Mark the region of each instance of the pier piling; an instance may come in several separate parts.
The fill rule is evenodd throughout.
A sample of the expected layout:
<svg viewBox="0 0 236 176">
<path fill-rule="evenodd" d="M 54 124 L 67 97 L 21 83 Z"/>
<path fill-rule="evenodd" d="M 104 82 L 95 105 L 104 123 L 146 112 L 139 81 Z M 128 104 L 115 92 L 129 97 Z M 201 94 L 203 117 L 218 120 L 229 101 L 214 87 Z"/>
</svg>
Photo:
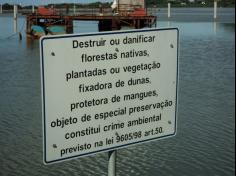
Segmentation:
<svg viewBox="0 0 236 176">
<path fill-rule="evenodd" d="M 32 7 L 32 13 L 35 13 L 35 8 L 33 4 Z"/>
<path fill-rule="evenodd" d="M 217 0 L 214 0 L 214 19 L 217 19 Z"/>
<path fill-rule="evenodd" d="M 0 14 L 4 13 L 3 12 L 2 8 L 2 4 L 0 4 Z"/>
<path fill-rule="evenodd" d="M 13 23 L 14 29 L 14 33 L 17 33 L 17 15 L 18 11 L 17 13 L 18 9 L 17 5 L 14 5 L 14 13 L 13 11 L 14 15 L 13 18 L 14 18 L 13 20 L 14 22 L 13 21 L 14 25 Z"/>
<path fill-rule="evenodd" d="M 171 16 L 171 3 L 169 1 L 168 6 L 168 18 L 172 17 Z"/>
<path fill-rule="evenodd" d="M 74 2 L 73 11 L 74 16 L 76 13 L 76 7 Z"/>
</svg>

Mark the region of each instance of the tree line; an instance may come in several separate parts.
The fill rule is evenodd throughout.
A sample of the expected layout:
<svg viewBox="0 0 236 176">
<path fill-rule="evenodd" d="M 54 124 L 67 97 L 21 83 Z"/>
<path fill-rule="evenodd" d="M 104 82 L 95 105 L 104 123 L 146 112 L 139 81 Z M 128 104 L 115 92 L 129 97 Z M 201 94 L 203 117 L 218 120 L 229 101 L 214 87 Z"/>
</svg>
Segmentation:
<svg viewBox="0 0 236 176">
<path fill-rule="evenodd" d="M 214 0 L 196 0 L 192 1 L 188 0 L 146 0 L 146 7 L 167 7 L 167 3 L 169 2 L 171 3 L 173 7 L 213 7 Z M 113 2 L 107 2 L 103 3 L 98 1 L 98 2 L 91 3 L 85 4 L 64 3 L 58 4 L 49 4 L 45 6 L 48 7 L 52 7 L 52 6 L 56 8 L 73 8 L 75 4 L 76 8 L 97 8 L 101 7 L 106 8 L 110 8 L 112 3 Z M 218 6 L 221 7 L 235 7 L 235 0 L 218 0 Z M 2 6 L 4 10 L 12 10 L 13 8 L 13 4 L 6 3 L 2 5 Z M 24 6 L 18 5 L 18 8 L 21 9 L 30 9 L 33 7 L 31 6 Z M 38 7 L 36 6 L 35 6 L 36 8 Z"/>
<path fill-rule="evenodd" d="M 146 3 L 146 4 L 148 7 L 153 6 L 162 7 L 166 7 L 168 2 L 169 2 L 175 7 L 184 7 L 182 6 L 191 7 L 212 7 L 214 3 L 214 0 L 191 0 L 193 1 L 187 0 L 147 0 Z M 235 7 L 235 0 L 218 0 L 218 3 L 219 7 Z"/>
</svg>

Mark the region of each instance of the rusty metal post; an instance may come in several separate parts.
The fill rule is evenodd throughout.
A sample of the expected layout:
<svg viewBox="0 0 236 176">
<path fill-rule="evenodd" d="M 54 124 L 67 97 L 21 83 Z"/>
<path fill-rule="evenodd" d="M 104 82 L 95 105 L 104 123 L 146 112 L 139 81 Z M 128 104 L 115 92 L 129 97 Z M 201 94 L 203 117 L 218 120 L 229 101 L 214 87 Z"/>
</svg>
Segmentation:
<svg viewBox="0 0 236 176">
<path fill-rule="evenodd" d="M 144 2 L 144 8 L 146 12 L 146 17 L 148 14 L 148 10 L 147 5 L 145 0 Z"/>
<path fill-rule="evenodd" d="M 119 13 L 119 0 L 117 0 L 117 13 Z"/>
<path fill-rule="evenodd" d="M 138 19 L 137 22 L 137 29 L 140 29 L 140 19 Z"/>
</svg>

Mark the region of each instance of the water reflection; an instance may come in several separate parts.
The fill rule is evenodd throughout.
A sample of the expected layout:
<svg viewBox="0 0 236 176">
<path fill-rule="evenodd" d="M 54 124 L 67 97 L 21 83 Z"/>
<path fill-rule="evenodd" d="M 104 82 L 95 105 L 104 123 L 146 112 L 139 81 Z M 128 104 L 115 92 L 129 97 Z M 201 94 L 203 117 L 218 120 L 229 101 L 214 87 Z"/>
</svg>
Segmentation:
<svg viewBox="0 0 236 176">
<path fill-rule="evenodd" d="M 40 41 L 38 39 L 34 39 L 30 37 L 26 37 L 26 41 L 25 39 L 26 43 L 27 49 L 31 49 L 31 50 L 35 48 L 36 42 L 38 43 Z"/>
<path fill-rule="evenodd" d="M 170 29 L 171 25 L 171 21 L 168 21 L 167 23 L 167 27 L 169 27 Z"/>
<path fill-rule="evenodd" d="M 201 35 L 202 36 L 209 36 L 217 34 L 226 32 L 226 34 L 227 36 L 227 32 L 234 33 L 235 29 L 235 25 L 231 23 L 227 23 L 211 22 L 194 22 L 196 23 L 190 22 L 182 22 L 164 21 L 159 21 L 157 24 L 157 28 L 166 28 L 175 27 L 179 28 L 182 35 L 187 36 L 192 36 L 192 37 Z"/>
<path fill-rule="evenodd" d="M 220 28 L 223 28 L 221 30 L 225 31 L 226 32 L 235 33 L 235 24 L 233 23 L 218 23 Z"/>
<path fill-rule="evenodd" d="M 217 23 L 215 22 L 213 22 L 213 27 L 214 31 L 213 29 L 215 35 L 217 32 Z"/>
</svg>

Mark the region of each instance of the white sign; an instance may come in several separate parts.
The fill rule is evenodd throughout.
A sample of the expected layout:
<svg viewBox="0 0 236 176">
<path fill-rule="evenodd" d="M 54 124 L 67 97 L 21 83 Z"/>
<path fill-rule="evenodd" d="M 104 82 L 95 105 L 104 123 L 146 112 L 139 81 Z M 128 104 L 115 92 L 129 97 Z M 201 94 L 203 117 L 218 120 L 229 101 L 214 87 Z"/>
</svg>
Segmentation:
<svg viewBox="0 0 236 176">
<path fill-rule="evenodd" d="M 177 100 L 178 68 L 178 29 L 154 29 L 131 31 L 76 35 L 48 36 L 44 37 L 40 40 L 41 60 L 42 96 L 43 118 L 44 162 L 48 164 L 74 158 L 111 150 L 127 146 L 132 144 L 136 144 L 175 135 L 177 124 L 176 120 Z"/>
</svg>

